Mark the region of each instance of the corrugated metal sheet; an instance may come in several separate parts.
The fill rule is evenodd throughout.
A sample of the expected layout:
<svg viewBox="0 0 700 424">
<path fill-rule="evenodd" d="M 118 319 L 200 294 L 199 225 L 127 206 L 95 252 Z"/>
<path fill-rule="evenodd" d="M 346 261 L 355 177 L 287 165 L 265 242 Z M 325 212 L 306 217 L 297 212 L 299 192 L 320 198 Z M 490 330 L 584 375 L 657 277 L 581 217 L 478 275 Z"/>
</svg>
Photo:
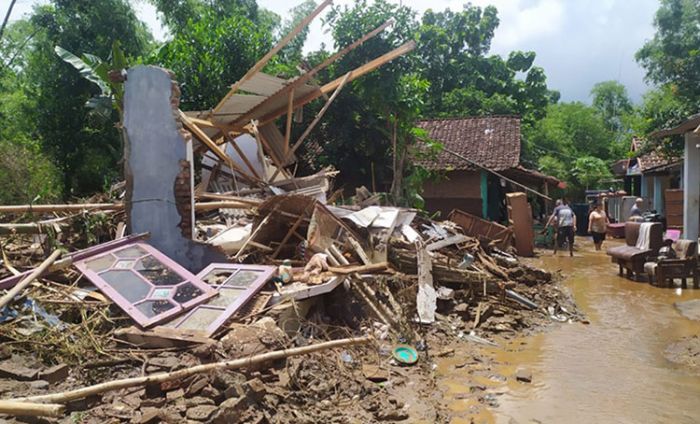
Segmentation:
<svg viewBox="0 0 700 424">
<path fill-rule="evenodd" d="M 258 128 L 261 135 L 267 142 L 273 150 L 275 156 L 286 166 L 293 164 L 296 160 L 296 156 L 292 156 L 285 164 L 283 160 L 284 156 L 284 135 L 280 131 L 275 124 L 272 122 Z"/>
<path fill-rule="evenodd" d="M 282 89 L 287 84 L 287 80 L 262 73 L 257 73 L 247 81 L 246 81 L 239 86 L 239 90 L 267 97 L 268 97 Z"/>
</svg>

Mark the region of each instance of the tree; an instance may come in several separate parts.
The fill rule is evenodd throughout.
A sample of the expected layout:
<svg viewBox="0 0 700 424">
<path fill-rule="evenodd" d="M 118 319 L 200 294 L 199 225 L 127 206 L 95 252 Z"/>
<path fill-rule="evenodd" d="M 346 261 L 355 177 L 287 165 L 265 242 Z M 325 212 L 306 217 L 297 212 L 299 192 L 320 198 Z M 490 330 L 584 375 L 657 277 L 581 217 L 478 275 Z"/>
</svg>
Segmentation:
<svg viewBox="0 0 700 424">
<path fill-rule="evenodd" d="M 516 51 L 510 53 L 506 59 L 496 55 L 488 55 L 495 30 L 499 24 L 496 7 L 490 6 L 483 8 L 467 4 L 459 13 L 448 10 L 441 12 L 425 11 L 418 34 L 421 75 L 430 82 L 431 87 L 423 114 L 428 117 L 445 116 L 466 116 L 500 114 L 520 114 L 526 126 L 545 116 L 547 105 L 558 100 L 558 93 L 548 91 L 544 71 L 534 65 L 535 53 Z"/>
<path fill-rule="evenodd" d="M 277 22 L 268 14 L 260 13 L 254 2 L 242 1 L 207 2 L 194 0 L 171 1 L 167 0 L 153 1 L 163 16 L 164 21 L 170 28 L 173 38 L 160 48 L 157 54 L 149 58 L 149 62 L 163 66 L 173 71 L 182 90 L 181 103 L 182 110 L 202 110 L 214 107 L 229 90 L 232 83 L 236 81 L 266 53 L 273 45 L 273 29 Z"/>
<path fill-rule="evenodd" d="M 616 81 L 605 81 L 595 84 L 591 91 L 591 95 L 593 98 L 592 105 L 602 116 L 608 129 L 613 132 L 622 133 L 624 121 L 624 116 L 632 112 L 633 108 L 632 103 L 627 93 L 625 86 Z"/>
<path fill-rule="evenodd" d="M 392 61 L 357 80 L 343 90 L 325 116 L 323 122 L 312 134 L 306 146 L 319 146 L 324 153 L 314 159 L 320 165 L 333 165 L 339 169 L 344 182 L 352 186 L 372 184 L 372 177 L 381 184 L 392 180 L 391 190 L 396 203 L 420 203 L 417 193 L 420 183 L 421 171 L 409 162 L 410 152 L 417 147 L 415 126 L 429 85 L 417 72 L 416 55 L 408 54 Z M 336 48 L 341 49 L 392 18 L 394 22 L 392 29 L 381 33 L 347 54 L 323 73 L 323 78 L 337 78 L 373 59 L 382 55 L 414 38 L 418 26 L 414 11 L 407 7 L 394 4 L 384 0 L 369 1 L 361 0 L 350 6 L 336 6 L 327 15 L 326 24 L 330 25 Z M 317 53 L 313 57 L 317 60 L 325 56 Z"/>
<path fill-rule="evenodd" d="M 669 84 L 673 93 L 688 103 L 691 109 L 700 110 L 700 30 L 700 0 L 661 0 L 661 5 L 656 13 L 654 21 L 656 32 L 653 38 L 647 42 L 636 54 L 636 59 L 646 70 L 646 77 L 649 81 L 659 84 Z"/>
<path fill-rule="evenodd" d="M 605 161 L 601 160 L 600 158 L 589 156 L 584 156 L 576 159 L 573 165 L 572 174 L 578 184 L 578 186 L 587 190 L 590 189 L 597 188 L 600 183 L 611 178 L 612 176 L 609 168 Z"/>
<path fill-rule="evenodd" d="M 606 160 L 612 158 L 611 142 L 612 134 L 608 131 L 602 118 L 595 109 L 580 102 L 552 104 L 547 110 L 547 116 L 538 122 L 532 129 L 528 129 L 526 150 L 530 158 L 536 158 L 537 154 L 546 153 L 558 155 L 566 159 L 574 159 L 581 156 L 593 156 Z"/>
<path fill-rule="evenodd" d="M 23 71 L 28 81 L 28 96 L 35 102 L 35 106 L 27 118 L 35 121 L 38 136 L 45 150 L 51 153 L 63 174 L 64 195 L 94 193 L 119 176 L 117 163 L 121 155 L 121 145 L 119 135 L 114 123 L 119 120 L 116 114 L 109 121 L 97 120 L 89 115 L 84 103 L 99 92 L 99 88 L 81 77 L 75 69 L 60 59 L 53 50 L 57 45 L 74 52 L 90 52 L 100 57 L 110 57 L 113 41 L 120 40 L 127 56 L 134 57 L 142 55 L 150 48 L 151 38 L 144 24 L 137 19 L 130 5 L 124 0 L 106 0 L 97 2 L 86 0 L 53 0 L 51 4 L 37 7 L 31 18 L 31 22 L 39 31 L 36 36 Z"/>
<path fill-rule="evenodd" d="M 35 201 L 51 202 L 61 197 L 61 179 L 57 168 L 49 156 L 44 152 L 36 131 L 36 122 L 32 119 L 28 119 L 36 105 L 35 101 L 27 95 L 27 76 L 21 71 L 25 63 L 25 48 L 33 37 L 34 31 L 30 22 L 26 20 L 20 20 L 7 25 L 0 47 L 0 123 L 0 184 L 3 188 L 0 192 L 0 202 L 7 204 L 16 203 L 29 203 Z"/>
</svg>

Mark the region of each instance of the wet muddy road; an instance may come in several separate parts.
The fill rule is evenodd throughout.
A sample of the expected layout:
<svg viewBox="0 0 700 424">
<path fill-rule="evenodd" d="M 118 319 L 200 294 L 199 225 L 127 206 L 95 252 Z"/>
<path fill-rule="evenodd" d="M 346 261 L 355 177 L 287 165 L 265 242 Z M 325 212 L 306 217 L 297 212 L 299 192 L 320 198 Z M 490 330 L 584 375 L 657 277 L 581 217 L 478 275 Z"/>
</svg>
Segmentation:
<svg viewBox="0 0 700 424">
<path fill-rule="evenodd" d="M 501 347 L 489 350 L 498 363 L 481 372 L 469 371 L 472 367 L 454 368 L 454 362 L 461 359 L 447 359 L 438 364 L 439 381 L 446 393 L 446 401 L 453 414 L 453 423 L 583 423 L 700 423 L 700 376 L 666 360 L 662 354 L 667 346 L 684 336 L 700 334 L 700 322 L 688 320 L 680 315 L 672 304 L 677 301 L 700 298 L 700 290 L 660 289 L 644 283 L 633 282 L 617 276 L 617 268 L 603 252 L 593 252 L 591 243 L 581 239 L 576 257 L 544 255 L 533 262 L 550 270 L 562 270 L 566 277 L 565 285 L 570 288 L 579 306 L 591 321 L 589 325 L 579 323 L 563 324 L 538 335 L 502 342 Z M 477 383 L 489 399 L 493 399 L 493 407 L 486 409 L 459 394 L 463 390 L 470 390 Z M 517 369 L 525 369 L 532 374 L 532 383 L 517 382 L 514 375 Z"/>
</svg>

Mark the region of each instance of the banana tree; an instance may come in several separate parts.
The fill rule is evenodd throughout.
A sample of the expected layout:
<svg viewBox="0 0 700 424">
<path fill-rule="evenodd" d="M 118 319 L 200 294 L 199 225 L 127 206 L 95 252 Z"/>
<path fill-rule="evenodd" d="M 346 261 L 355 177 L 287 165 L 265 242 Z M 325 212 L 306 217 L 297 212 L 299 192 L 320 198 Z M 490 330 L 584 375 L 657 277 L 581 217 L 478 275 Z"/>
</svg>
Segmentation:
<svg viewBox="0 0 700 424">
<path fill-rule="evenodd" d="M 114 108 L 118 111 L 121 123 L 122 118 L 124 89 L 122 84 L 123 80 L 122 74 L 128 65 L 127 60 L 118 40 L 115 40 L 112 45 L 112 51 L 110 57 L 106 60 L 88 53 L 84 53 L 80 57 L 59 46 L 55 46 L 55 52 L 61 59 L 75 68 L 82 77 L 95 84 L 100 88 L 100 94 L 94 96 L 86 102 L 86 107 L 90 108 L 95 114 L 104 119 L 109 119 Z"/>
</svg>

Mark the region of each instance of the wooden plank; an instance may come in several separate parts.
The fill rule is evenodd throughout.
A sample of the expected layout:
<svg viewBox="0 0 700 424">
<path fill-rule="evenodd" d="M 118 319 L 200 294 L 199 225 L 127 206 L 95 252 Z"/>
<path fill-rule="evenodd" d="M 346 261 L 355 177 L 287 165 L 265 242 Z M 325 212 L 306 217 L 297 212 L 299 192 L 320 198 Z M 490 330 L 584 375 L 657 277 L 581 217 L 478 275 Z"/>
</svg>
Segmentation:
<svg viewBox="0 0 700 424">
<path fill-rule="evenodd" d="M 240 80 L 233 84 L 232 88 L 217 105 L 214 110 L 215 113 L 225 104 L 226 100 L 234 94 L 244 82 L 248 80 L 254 75 L 262 70 L 262 69 L 277 52 L 283 48 L 297 35 L 319 14 L 328 6 L 332 3 L 332 0 L 325 0 L 282 39 L 262 58 L 251 68 L 246 73 Z"/>
<path fill-rule="evenodd" d="M 469 240 L 471 238 L 462 234 L 458 234 L 447 238 L 430 244 L 426 246 L 426 250 L 430 252 L 436 250 L 456 244 L 462 243 Z"/>
<path fill-rule="evenodd" d="M 205 133 L 197 126 L 180 110 L 180 119 L 187 128 L 201 142 L 221 160 L 232 170 L 236 172 L 249 181 L 257 184 L 261 181 L 246 173 L 232 161 L 232 159 Z"/>
<path fill-rule="evenodd" d="M 401 56 L 409 52 L 415 48 L 416 44 L 413 40 L 351 71 L 347 82 L 351 82 L 356 79 L 372 71 L 396 58 Z M 339 87 L 344 77 L 343 76 L 322 86 L 320 91 L 312 93 L 302 98 L 296 99 L 296 107 L 300 107 L 311 102 L 321 96 L 330 93 Z M 260 123 L 265 124 L 274 120 L 285 113 L 286 108 L 281 108 L 264 116 L 259 119 Z M 236 130 L 237 125 L 230 128 Z"/>
<path fill-rule="evenodd" d="M 283 154 L 286 161 L 287 156 L 288 158 L 289 144 L 291 135 L 292 119 L 293 121 L 294 90 L 290 90 L 288 97 L 287 116 L 286 121 Z"/>
<path fill-rule="evenodd" d="M 273 96 L 271 96 L 254 107 L 232 123 L 231 126 L 244 125 L 259 114 L 261 110 L 265 110 L 268 106 L 274 97 L 284 95 L 308 82 L 312 80 L 315 75 L 343 56 L 361 45 L 366 41 L 374 37 L 388 27 L 394 21 L 388 20 L 383 24 L 346 47 L 332 55 L 317 66 L 288 83 L 285 87 Z"/>
</svg>

